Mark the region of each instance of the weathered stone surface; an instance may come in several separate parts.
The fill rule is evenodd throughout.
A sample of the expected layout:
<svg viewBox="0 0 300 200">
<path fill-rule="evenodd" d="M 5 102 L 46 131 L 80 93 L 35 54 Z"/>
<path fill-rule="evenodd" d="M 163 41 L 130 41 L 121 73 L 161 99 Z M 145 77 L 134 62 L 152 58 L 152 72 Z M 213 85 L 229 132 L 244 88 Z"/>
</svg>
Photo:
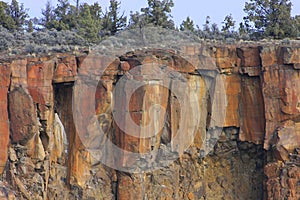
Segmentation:
<svg viewBox="0 0 300 200">
<path fill-rule="evenodd" d="M 280 176 L 281 170 L 282 165 L 281 165 L 278 163 L 270 163 L 266 165 L 264 171 L 264 172 L 269 179 L 274 178 L 276 178 Z"/>
<path fill-rule="evenodd" d="M 214 78 L 214 79 L 209 87 L 210 87 L 209 93 L 210 97 L 209 104 L 210 104 L 208 108 L 209 109 L 209 113 L 208 117 L 209 121 L 208 122 L 208 126 L 212 128 L 223 127 L 225 122 L 227 118 L 232 117 L 232 115 L 228 115 L 228 117 L 226 112 L 230 109 L 227 109 L 228 101 L 228 97 L 226 88 L 230 87 L 226 83 L 226 75 L 219 75 L 215 77 Z M 231 114 L 236 115 L 236 112 L 230 110 Z M 232 107 L 236 106 L 233 103 Z"/>
<path fill-rule="evenodd" d="M 191 124 L 193 128 L 193 123 L 197 129 L 191 131 L 196 131 L 190 135 L 194 138 L 193 144 L 198 148 L 203 148 L 205 139 L 206 131 L 207 119 L 208 107 L 207 109 L 208 104 L 207 100 L 209 83 L 202 75 L 202 77 L 196 76 L 191 76 L 188 80 L 189 89 L 189 93 L 188 93 L 190 101 L 190 104 L 189 111 L 192 115 L 194 114 L 198 116 L 193 117 L 193 120 L 198 120 L 191 123 Z"/>
<path fill-rule="evenodd" d="M 130 66 L 128 62 L 124 61 L 122 62 L 121 63 L 121 69 L 125 71 L 126 71 L 130 70 Z"/>
<path fill-rule="evenodd" d="M 7 159 L 8 154 L 9 134 L 10 136 L 9 129 L 9 123 L 7 107 L 8 107 L 8 90 L 10 82 L 10 76 L 11 72 L 10 67 L 8 64 L 0 64 L 0 114 L 1 112 L 0 121 L 0 144 L 1 148 L 0 159 L 0 174 L 2 173 L 5 167 Z"/>
<path fill-rule="evenodd" d="M 225 142 L 217 143 L 215 147 L 215 152 L 219 152 L 221 156 L 208 156 L 204 159 L 205 163 L 208 167 L 204 168 L 204 178 L 206 198 L 211 199 L 240 199 L 242 194 L 243 199 L 263 199 L 263 184 L 264 174 L 262 174 L 263 170 L 263 159 L 264 153 L 259 150 L 263 147 L 248 143 L 242 143 L 238 144 L 230 140 Z M 235 155 L 236 148 L 238 148 L 239 155 Z M 223 191 L 235 191 L 229 193 Z M 241 176 L 241 173 L 246 173 Z"/>
<path fill-rule="evenodd" d="M 82 144 L 81 139 L 85 135 L 79 135 L 79 131 L 86 130 L 86 121 L 80 122 L 74 121 L 73 109 L 72 100 L 72 94 L 73 92 L 72 85 L 68 85 L 68 87 L 63 87 L 62 85 L 58 85 L 56 89 L 56 99 L 58 102 L 56 106 L 57 111 L 66 133 L 68 142 L 68 158 L 66 158 L 65 165 L 67 168 L 67 172 L 66 183 L 76 186 L 84 187 L 90 175 L 89 171 L 91 163 L 90 155 L 85 146 Z M 92 100 L 91 95 L 85 95 L 88 90 L 83 90 L 84 96 L 87 97 L 86 100 Z M 79 113 L 82 114 L 85 120 L 89 120 L 89 115 L 83 113 Z M 86 102 L 80 102 L 79 106 L 84 106 Z M 53 160 L 57 159 L 55 153 L 51 159 Z M 77 91 L 73 91 L 75 96 L 79 95 Z M 59 145 L 58 141 L 56 141 L 53 143 Z M 80 130 L 78 129 L 83 128 Z"/>
<path fill-rule="evenodd" d="M 257 67 L 261 65 L 261 62 L 259 54 L 260 54 L 259 48 L 256 46 L 254 47 L 246 47 L 238 48 L 237 50 L 237 54 L 238 56 L 241 60 L 241 66 L 242 68 L 247 67 Z"/>
<path fill-rule="evenodd" d="M 139 153 L 139 144 L 140 128 L 142 117 L 142 108 L 144 92 L 146 92 L 142 88 L 138 89 L 135 93 L 134 88 L 134 83 L 128 80 L 121 83 L 115 88 L 114 97 L 114 113 L 116 132 L 116 144 L 123 150 L 134 153 Z M 120 164 L 117 164 L 121 166 L 133 165 L 135 161 L 135 158 L 131 158 L 125 151 L 124 155 L 120 155 L 121 157 L 116 161 Z M 131 102 L 131 104 L 128 103 Z"/>
<path fill-rule="evenodd" d="M 143 190 L 142 192 L 143 183 L 141 182 L 144 178 L 142 174 L 140 176 L 138 175 L 134 175 L 130 176 L 120 173 L 118 176 L 118 183 L 119 181 L 118 188 L 118 198 L 119 200 L 138 199 L 143 199 Z"/>
<path fill-rule="evenodd" d="M 15 89 L 9 93 L 9 110 L 11 126 L 11 138 L 13 143 L 17 143 L 20 142 L 24 144 L 34 136 L 38 131 L 36 109 L 33 103 L 33 101 L 31 97 L 26 90 L 25 90 L 21 87 Z"/>
<path fill-rule="evenodd" d="M 299 69 L 299 47 L 263 46 L 253 45 L 182 45 L 174 49 L 146 49 L 110 55 L 84 55 L 77 57 L 67 54 L 21 59 L 2 64 L 0 70 L 0 120 L 0 141 L 3 151 L 0 155 L 0 172 L 4 171 L 0 180 L 7 180 L 13 189 L 16 198 L 53 199 L 59 197 L 66 199 L 227 199 L 299 199 L 300 130 L 299 87 L 300 74 Z M 137 174 L 121 171 L 122 167 L 132 167 L 140 172 L 153 161 L 158 161 L 163 167 L 152 166 L 155 170 Z M 132 156 L 132 153 L 152 153 L 147 156 Z M 9 158 L 7 160 L 7 147 L 11 135 Z M 125 151 L 118 155 L 113 147 L 117 147 Z M 102 160 L 107 162 L 108 166 L 103 165 Z"/>
<path fill-rule="evenodd" d="M 161 142 L 161 137 L 163 129 L 165 122 L 165 116 L 168 103 L 169 92 L 167 88 L 166 88 L 161 85 L 164 80 L 157 80 L 155 81 L 151 81 L 147 83 L 144 87 L 145 92 L 143 104 L 142 109 L 144 111 L 141 120 L 143 127 L 141 131 L 140 135 L 143 139 L 140 140 L 139 148 L 139 152 L 144 153 L 149 152 L 153 150 L 158 150 Z"/>
<path fill-rule="evenodd" d="M 69 55 L 63 57 L 59 57 L 57 61 L 55 71 L 54 69 L 54 74 L 53 81 L 57 83 L 68 82 L 74 81 L 77 74 L 77 65 L 75 56 L 67 56 Z"/>
<path fill-rule="evenodd" d="M 35 134 L 34 137 L 27 141 L 27 142 L 26 146 L 28 150 L 27 149 L 27 154 L 32 158 L 39 161 L 43 161 L 44 160 L 46 156 L 44 147 L 43 145 L 39 134 Z"/>
<path fill-rule="evenodd" d="M 174 65 L 172 67 L 174 70 L 185 73 L 191 73 L 195 71 L 195 66 L 197 66 L 197 61 L 191 62 L 188 61 L 194 60 L 198 60 L 197 57 L 193 59 L 193 56 L 189 56 L 188 59 L 184 59 L 181 57 L 174 55 L 173 56 Z"/>
<path fill-rule="evenodd" d="M 239 67 L 240 63 L 240 60 L 239 60 L 237 55 L 236 48 L 235 46 L 230 47 L 226 46 L 227 47 L 217 47 L 215 52 L 216 62 L 217 65 L 219 69 L 224 69 L 228 68 Z"/>
<path fill-rule="evenodd" d="M 27 70 L 27 78 L 28 90 L 36 106 L 38 115 L 39 125 L 39 132 L 36 136 L 35 140 L 33 140 L 31 145 L 32 151 L 37 153 L 34 153 L 35 157 L 39 157 L 41 159 L 46 156 L 44 151 L 48 150 L 49 144 L 52 145 L 54 117 L 54 94 L 52 82 L 55 65 L 55 61 L 50 58 L 46 57 L 42 58 L 33 60 L 28 59 Z"/>
<path fill-rule="evenodd" d="M 213 71 L 218 69 L 216 62 L 216 59 L 214 55 L 214 48 L 195 44 L 191 46 L 185 46 L 181 47 L 181 51 L 179 55 L 180 57 L 185 58 L 183 59 L 187 61 L 192 65 L 189 65 L 189 68 L 192 72 L 192 68 L 194 68 L 204 70 L 211 70 Z"/>
<path fill-rule="evenodd" d="M 295 123 L 294 121 L 288 120 L 283 123 L 282 127 L 280 127 L 277 131 L 277 136 L 276 151 L 278 151 L 278 154 L 277 154 L 281 160 L 288 161 L 289 159 L 289 154 L 293 153 L 295 149 L 300 148 L 300 142 L 299 144 L 300 138 L 300 123 Z"/>
<path fill-rule="evenodd" d="M 114 59 L 109 63 L 105 66 L 102 66 L 104 70 L 103 74 L 101 74 L 101 76 L 103 75 L 108 76 L 112 76 L 110 77 L 117 75 L 119 71 L 120 65 L 121 67 L 121 62 L 119 58 L 116 58 Z"/>
<path fill-rule="evenodd" d="M 37 103 L 39 111 L 40 111 L 41 119 L 44 120 L 49 120 L 49 116 L 51 112 L 51 107 L 53 107 L 53 92 L 52 81 L 53 79 L 54 61 L 52 60 L 48 61 L 42 61 L 44 62 L 39 61 L 35 63 L 28 63 L 27 68 L 28 90 L 34 102 Z"/>
<path fill-rule="evenodd" d="M 259 47 L 243 47 L 237 49 L 237 54 L 238 56 L 241 60 L 241 67 L 239 71 L 243 74 L 247 74 L 249 76 L 260 76 L 261 72 L 261 61 Z"/>
<path fill-rule="evenodd" d="M 273 66 L 274 65 L 283 64 L 281 60 L 280 53 L 280 52 L 277 46 L 273 45 L 275 46 L 267 46 L 259 47 L 260 49 L 260 53 L 261 63 L 263 67 Z"/>
<path fill-rule="evenodd" d="M 170 90 L 171 91 L 169 103 L 170 104 L 167 113 L 168 134 L 170 138 L 168 138 L 169 142 L 173 141 L 171 144 L 174 151 L 182 153 L 184 151 L 190 146 L 194 144 L 198 149 L 203 148 L 206 134 L 207 116 L 208 109 L 207 106 L 208 102 L 207 101 L 209 83 L 205 81 L 205 77 L 192 75 L 186 79 L 186 85 L 180 84 L 180 80 L 172 80 Z"/>
<path fill-rule="evenodd" d="M 0 185 L 0 199 L 3 200 L 15 200 L 16 198 L 13 192 L 10 188 L 10 187 L 7 183 L 3 183 L 1 180 Z"/>
<path fill-rule="evenodd" d="M 21 87 L 25 89 L 27 89 L 27 73 L 26 69 L 27 61 L 26 59 L 21 59 L 23 60 L 15 60 L 10 64 L 11 70 L 11 80 L 10 89 L 11 91 L 15 88 Z"/>
<path fill-rule="evenodd" d="M 265 106 L 266 127 L 265 136 L 265 148 L 268 149 L 270 144 L 269 142 L 277 128 L 281 127 L 280 126 L 281 122 L 288 120 L 292 120 L 300 116 L 300 111 L 299 107 L 300 97 L 300 89 L 299 85 L 300 71 L 294 70 L 291 66 L 283 65 L 279 65 L 271 67 L 265 67 L 262 77 L 262 88 Z"/>
<path fill-rule="evenodd" d="M 118 86 L 114 95 L 115 103 L 115 117 L 118 119 L 116 140 L 118 145 L 125 150 L 137 153 L 148 153 L 151 149 L 154 150 L 158 149 L 163 128 L 166 109 L 168 102 L 169 93 L 167 88 L 163 87 L 164 83 L 168 85 L 163 78 L 158 76 L 155 81 L 140 80 L 132 81 L 128 79 Z M 152 66 L 145 66 L 142 69 L 142 76 L 150 75 L 147 69 Z M 126 162 L 130 162 L 125 154 L 123 166 L 128 165 Z M 136 88 L 137 83 L 141 85 L 140 87 Z"/>
<path fill-rule="evenodd" d="M 284 47 L 282 48 L 283 54 L 283 60 L 284 64 L 300 64 L 300 50 L 299 46 L 298 48 L 292 47 L 294 48 L 290 47 Z"/>
<path fill-rule="evenodd" d="M 253 142 L 257 144 L 261 144 L 264 142 L 265 130 L 265 126 L 264 105 L 262 91 L 260 80 L 258 77 L 253 77 L 243 76 L 241 79 L 241 91 L 239 103 L 240 107 L 239 113 L 240 117 L 240 132 L 239 137 L 241 141 L 246 141 Z"/>
<path fill-rule="evenodd" d="M 273 162 L 274 163 L 269 163 L 265 168 L 265 173 L 268 177 L 268 180 L 266 181 L 267 189 L 267 199 L 291 199 L 291 200 L 300 198 L 300 187 L 298 183 L 299 183 L 300 179 L 300 167 L 298 166 L 288 166 L 290 165 L 285 166 L 285 165 Z"/>
<path fill-rule="evenodd" d="M 244 74 L 250 76 L 260 76 L 262 71 L 260 66 L 258 67 L 241 67 L 239 72 L 242 74 Z"/>
<path fill-rule="evenodd" d="M 239 127 L 239 118 L 240 120 L 239 111 L 239 103 L 240 99 L 239 98 L 241 91 L 241 80 L 239 76 L 237 75 L 232 75 L 230 76 L 223 76 L 224 85 L 224 89 L 226 92 L 227 102 L 226 111 L 226 115 L 223 126 L 221 127 Z"/>
</svg>

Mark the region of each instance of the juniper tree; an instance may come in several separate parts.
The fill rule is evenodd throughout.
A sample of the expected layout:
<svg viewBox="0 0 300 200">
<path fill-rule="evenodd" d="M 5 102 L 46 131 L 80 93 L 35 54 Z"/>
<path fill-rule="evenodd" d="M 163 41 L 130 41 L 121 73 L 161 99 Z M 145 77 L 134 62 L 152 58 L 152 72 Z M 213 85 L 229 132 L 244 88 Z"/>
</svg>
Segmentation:
<svg viewBox="0 0 300 200">
<path fill-rule="evenodd" d="M 77 28 L 78 34 L 89 41 L 94 43 L 99 41 L 101 39 L 99 34 L 102 27 L 101 24 L 102 23 L 100 15 L 101 11 L 101 8 L 98 3 L 94 3 L 93 5 L 89 5 L 86 3 L 79 7 L 78 26 Z"/>
<path fill-rule="evenodd" d="M 28 20 L 27 25 L 27 30 L 26 28 L 27 32 L 32 33 L 34 30 L 34 24 L 33 26 L 34 22 L 33 24 L 33 19 L 29 19 L 31 20 Z"/>
<path fill-rule="evenodd" d="M 235 23 L 234 18 L 233 20 L 232 14 L 225 16 L 225 18 L 223 22 L 222 23 L 223 25 L 221 31 L 225 33 L 228 33 L 234 31 Z"/>
<path fill-rule="evenodd" d="M 144 13 L 149 24 L 150 23 L 151 23 L 156 26 L 160 26 L 164 28 L 173 29 L 174 29 L 174 22 L 172 19 L 171 10 L 174 5 L 173 0 L 148 0 L 148 7 L 144 8 L 141 9 L 142 13 Z"/>
<path fill-rule="evenodd" d="M 52 24 L 52 21 L 55 20 L 54 10 L 53 6 L 52 6 L 50 1 L 48 0 L 46 3 L 45 9 L 42 9 L 42 14 L 43 16 L 40 21 L 40 25 L 41 25 L 48 29 L 54 28 Z"/>
<path fill-rule="evenodd" d="M 109 10 L 104 14 L 103 21 L 103 27 L 102 29 L 105 33 L 105 35 L 113 35 L 117 32 L 124 29 L 126 27 L 126 23 L 127 19 L 125 15 L 124 17 L 124 11 L 121 15 L 120 12 L 120 2 L 119 2 L 115 0 L 111 0 L 110 3 Z"/>
<path fill-rule="evenodd" d="M 16 26 L 15 23 L 15 22 L 11 16 L 10 15 L 10 10 L 9 6 L 6 2 L 0 1 L 0 25 L 5 28 L 9 30 L 14 30 Z"/>
<path fill-rule="evenodd" d="M 9 11 L 10 16 L 13 20 L 14 21 L 15 29 L 20 30 L 22 30 L 26 24 L 26 21 L 29 16 L 27 13 L 27 11 L 29 10 L 24 8 L 24 4 L 18 4 L 20 3 L 16 0 L 12 0 L 12 1 L 9 7 L 10 8 Z"/>
<path fill-rule="evenodd" d="M 155 26 L 160 26 L 164 28 L 171 29 L 175 29 L 174 21 L 172 19 L 171 10 L 174 6 L 173 0 L 148 0 L 148 7 L 144 8 L 141 8 L 141 12 L 131 13 L 129 23 L 129 27 L 131 28 L 140 27 L 144 26 L 148 24 L 151 24 Z"/>
<path fill-rule="evenodd" d="M 210 27 L 211 29 L 210 24 L 210 16 L 207 16 L 205 22 L 205 24 L 203 24 L 203 31 L 208 33 L 212 32 L 211 31 Z"/>
<path fill-rule="evenodd" d="M 182 31 L 186 31 L 187 30 L 193 32 L 195 29 L 194 25 L 194 21 L 190 19 L 192 18 L 188 17 L 187 16 L 186 20 L 184 20 L 180 26 L 180 30 Z"/>
<path fill-rule="evenodd" d="M 276 39 L 280 39 L 286 37 L 293 37 L 294 30 L 293 29 L 293 25 L 291 17 L 291 9 L 292 3 L 288 0 L 251 0 L 248 2 L 246 2 L 244 10 L 247 15 L 244 19 L 254 24 L 253 30 L 257 33 L 261 33 L 262 36 L 267 37 L 272 37 Z"/>
</svg>

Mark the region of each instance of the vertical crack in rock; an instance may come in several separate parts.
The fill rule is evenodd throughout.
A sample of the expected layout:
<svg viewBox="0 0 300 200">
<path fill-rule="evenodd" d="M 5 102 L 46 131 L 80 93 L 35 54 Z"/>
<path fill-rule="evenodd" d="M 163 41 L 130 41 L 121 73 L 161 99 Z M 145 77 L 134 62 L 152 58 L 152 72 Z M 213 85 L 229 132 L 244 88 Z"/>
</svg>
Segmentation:
<svg viewBox="0 0 300 200">
<path fill-rule="evenodd" d="M 120 53 L 103 71 L 98 70 L 106 61 L 106 57 L 90 57 L 85 54 L 77 56 L 65 54 L 21 58 L 0 62 L 0 144 L 2 148 L 0 159 L 0 198 L 37 199 L 183 199 L 300 199 L 300 96 L 299 83 L 300 47 L 258 44 L 257 43 L 232 45 L 210 44 L 175 44 L 176 48 L 168 50 L 156 49 L 143 49 Z M 92 107 L 95 118 L 86 117 L 81 121 L 75 121 L 73 102 L 78 96 L 83 96 L 79 105 Z M 137 87 L 129 82 L 136 75 L 133 70 L 137 70 L 144 85 Z M 88 89 L 91 79 L 100 75 L 94 94 Z M 75 82 L 81 74 L 88 84 L 81 88 L 76 87 Z M 165 81 L 159 72 L 167 72 L 169 66 L 174 69 L 174 73 L 169 74 L 170 81 Z M 124 112 L 118 125 L 114 114 L 117 107 Z M 186 93 L 187 103 L 182 110 L 181 99 L 176 94 Z M 120 155 L 113 151 L 113 145 L 127 151 Z M 82 128 L 85 132 L 79 134 L 77 125 L 82 125 L 89 121 L 88 126 Z M 102 129 L 102 135 L 97 132 L 97 126 Z M 141 156 L 132 157 L 130 153 L 136 153 Z M 134 169 L 126 172 L 124 166 Z M 217 85 L 223 83 L 224 91 Z M 187 87 L 183 87 L 180 83 L 186 83 Z M 83 109 L 84 117 L 88 109 Z M 182 130 L 182 134 L 178 136 L 178 130 Z M 129 116 L 133 123 L 127 121 Z M 193 124 L 198 126 L 194 131 Z M 155 69 L 154 63 L 160 67 Z M 150 171 L 142 171 L 150 167 Z"/>
</svg>

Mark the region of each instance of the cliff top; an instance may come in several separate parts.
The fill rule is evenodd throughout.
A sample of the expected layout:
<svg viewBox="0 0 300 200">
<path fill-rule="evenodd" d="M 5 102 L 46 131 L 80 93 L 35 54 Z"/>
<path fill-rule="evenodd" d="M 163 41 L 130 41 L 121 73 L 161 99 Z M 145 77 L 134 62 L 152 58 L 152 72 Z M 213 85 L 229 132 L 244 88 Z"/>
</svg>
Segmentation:
<svg viewBox="0 0 300 200">
<path fill-rule="evenodd" d="M 141 29 L 133 29 L 120 32 L 117 35 L 106 38 L 98 44 L 91 44 L 86 41 L 75 33 L 70 31 L 58 31 L 54 30 L 48 31 L 42 31 L 31 33 L 12 33 L 1 30 L 0 35 L 1 40 L 0 47 L 0 62 L 6 62 L 12 59 L 28 57 L 47 56 L 66 53 L 74 55 L 78 55 L 87 53 L 91 50 L 93 52 L 109 53 L 120 50 L 124 53 L 141 48 L 154 48 L 175 49 L 179 46 L 185 46 L 198 45 L 210 47 L 232 46 L 236 47 L 259 46 L 277 46 L 300 47 L 300 40 L 291 40 L 287 39 L 281 40 L 269 40 L 265 39 L 260 41 L 249 41 L 237 40 L 233 38 L 228 38 L 225 40 L 214 40 L 199 38 L 195 34 L 188 32 L 182 32 L 155 27 L 148 27 Z"/>
</svg>

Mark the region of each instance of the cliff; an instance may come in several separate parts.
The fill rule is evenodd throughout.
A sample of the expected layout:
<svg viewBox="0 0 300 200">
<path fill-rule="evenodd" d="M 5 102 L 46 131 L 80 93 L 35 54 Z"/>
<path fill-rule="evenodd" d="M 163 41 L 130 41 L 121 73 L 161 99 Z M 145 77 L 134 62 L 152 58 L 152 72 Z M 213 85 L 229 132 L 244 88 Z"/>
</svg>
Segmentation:
<svg viewBox="0 0 300 200">
<path fill-rule="evenodd" d="M 46 56 L 9 58 L 3 59 L 0 64 L 0 134 L 1 152 L 0 156 L 1 188 L 0 193 L 1 199 L 91 199 L 288 199 L 299 200 L 300 193 L 300 46 L 261 44 L 256 43 L 231 45 L 196 44 L 176 44 L 174 48 L 149 48 L 119 52 L 112 54 L 105 53 L 55 54 Z"/>
</svg>

